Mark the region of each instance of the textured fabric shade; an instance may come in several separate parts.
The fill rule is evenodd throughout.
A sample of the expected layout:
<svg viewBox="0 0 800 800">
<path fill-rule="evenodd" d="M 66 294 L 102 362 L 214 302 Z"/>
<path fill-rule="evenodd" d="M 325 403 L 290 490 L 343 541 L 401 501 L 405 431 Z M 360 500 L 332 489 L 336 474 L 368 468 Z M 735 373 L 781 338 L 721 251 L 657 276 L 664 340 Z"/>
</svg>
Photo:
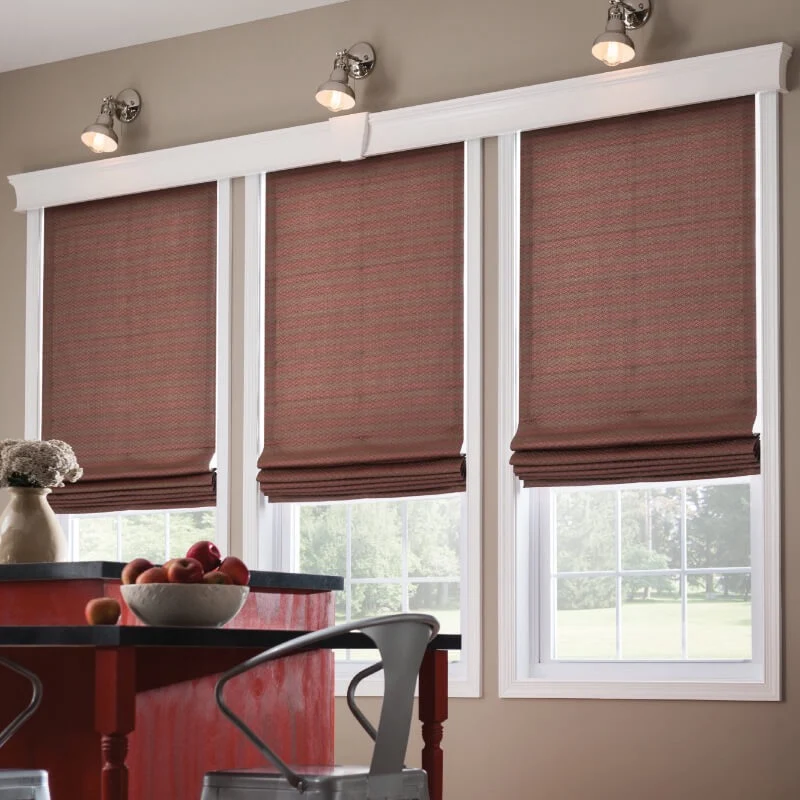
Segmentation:
<svg viewBox="0 0 800 800">
<path fill-rule="evenodd" d="M 529 486 L 577 485 L 707 478 L 753 474 L 759 471 L 758 438 L 753 434 L 756 406 L 754 99 L 745 98 L 523 134 L 521 158 L 521 260 L 519 428 L 511 444 L 515 473 Z"/>
<path fill-rule="evenodd" d="M 356 163 L 327 165 L 272 174 L 267 178 L 265 446 L 258 463 L 261 488 L 272 502 L 305 501 L 420 495 L 464 490 L 463 423 L 463 144 L 370 158 Z"/>
<path fill-rule="evenodd" d="M 45 218 L 42 436 L 70 442 L 85 473 L 80 482 L 55 490 L 49 501 L 57 512 L 66 513 L 215 506 L 214 477 L 209 465 L 215 451 L 216 249 L 216 184 L 212 183 L 48 209 Z"/>
</svg>

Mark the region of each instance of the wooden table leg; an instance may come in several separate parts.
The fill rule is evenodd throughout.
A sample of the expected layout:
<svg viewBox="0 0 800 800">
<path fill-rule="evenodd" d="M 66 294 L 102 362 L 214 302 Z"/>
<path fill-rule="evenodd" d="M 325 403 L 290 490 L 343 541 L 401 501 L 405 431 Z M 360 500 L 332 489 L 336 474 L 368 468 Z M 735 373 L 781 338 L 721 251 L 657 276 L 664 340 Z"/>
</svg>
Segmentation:
<svg viewBox="0 0 800 800">
<path fill-rule="evenodd" d="M 136 686 L 135 652 L 133 648 L 98 648 L 95 657 L 95 727 L 101 738 L 101 800 L 128 800 L 128 771 L 125 762 L 128 747 L 127 736 L 135 728 Z"/>
<path fill-rule="evenodd" d="M 424 746 L 422 752 L 422 766 L 428 775 L 430 800 L 443 800 L 443 752 L 440 745 L 443 737 L 443 724 L 448 716 L 448 651 L 428 650 L 423 660 L 419 675 L 419 717 L 422 723 L 422 735 Z"/>
</svg>

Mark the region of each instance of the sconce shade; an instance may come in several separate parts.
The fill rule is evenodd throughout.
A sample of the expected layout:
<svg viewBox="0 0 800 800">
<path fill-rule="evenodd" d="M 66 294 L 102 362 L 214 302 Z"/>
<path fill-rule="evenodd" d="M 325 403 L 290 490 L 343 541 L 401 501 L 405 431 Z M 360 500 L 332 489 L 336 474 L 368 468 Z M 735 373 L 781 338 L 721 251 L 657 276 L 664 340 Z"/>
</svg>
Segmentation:
<svg viewBox="0 0 800 800">
<path fill-rule="evenodd" d="M 85 128 L 81 135 L 81 141 L 90 149 L 96 153 L 108 153 L 116 151 L 118 147 L 118 138 L 113 129 L 113 122 L 111 118 L 108 114 L 100 114 L 95 123 Z"/>
<path fill-rule="evenodd" d="M 606 30 L 595 39 L 592 48 L 592 55 L 607 65 L 613 67 L 631 61 L 635 56 L 634 43 L 627 34 L 623 20 L 618 18 L 610 18 L 607 23 Z"/>
<path fill-rule="evenodd" d="M 319 103 L 332 112 L 337 112 L 352 109 L 355 105 L 355 92 L 349 84 L 347 73 L 340 67 L 336 67 L 331 74 L 330 79 L 319 86 L 315 98 Z"/>
<path fill-rule="evenodd" d="M 114 118 L 123 123 L 130 123 L 138 117 L 141 109 L 141 97 L 136 90 L 128 88 L 119 93 L 116 97 L 110 95 L 103 98 L 100 111 L 95 123 L 85 128 L 81 135 L 81 142 L 95 153 L 110 153 L 117 150 L 119 141 L 114 129 Z"/>
</svg>

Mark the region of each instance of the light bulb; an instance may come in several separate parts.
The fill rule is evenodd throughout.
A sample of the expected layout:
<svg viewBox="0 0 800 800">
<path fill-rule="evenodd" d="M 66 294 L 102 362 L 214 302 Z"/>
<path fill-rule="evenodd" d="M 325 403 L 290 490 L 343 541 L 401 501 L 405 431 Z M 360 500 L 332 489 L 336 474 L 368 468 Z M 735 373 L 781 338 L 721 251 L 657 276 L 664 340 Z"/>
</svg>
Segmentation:
<svg viewBox="0 0 800 800">
<path fill-rule="evenodd" d="M 344 110 L 348 110 L 354 107 L 355 103 L 354 97 L 346 92 L 333 89 L 320 89 L 316 96 L 317 101 L 326 108 L 333 112 L 338 112 Z"/>
<path fill-rule="evenodd" d="M 592 54 L 598 59 L 608 66 L 615 67 L 632 60 L 635 56 L 635 51 L 633 47 L 625 42 L 617 41 L 602 41 L 596 41 L 592 49 Z"/>
<path fill-rule="evenodd" d="M 104 134 L 95 132 L 84 135 L 83 143 L 91 150 L 96 153 L 113 152 L 116 148 L 116 143 Z"/>
</svg>

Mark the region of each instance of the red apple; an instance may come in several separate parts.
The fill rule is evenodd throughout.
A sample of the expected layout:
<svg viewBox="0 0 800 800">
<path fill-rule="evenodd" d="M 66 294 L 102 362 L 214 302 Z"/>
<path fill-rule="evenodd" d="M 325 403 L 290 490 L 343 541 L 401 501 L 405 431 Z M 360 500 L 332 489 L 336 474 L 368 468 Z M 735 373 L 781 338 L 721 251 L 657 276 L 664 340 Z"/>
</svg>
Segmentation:
<svg viewBox="0 0 800 800">
<path fill-rule="evenodd" d="M 248 568 L 243 561 L 233 556 L 229 556 L 222 561 L 219 567 L 219 571 L 229 576 L 234 584 L 244 586 L 249 585 L 250 574 Z"/>
<path fill-rule="evenodd" d="M 162 567 L 152 567 L 139 575 L 136 580 L 136 584 L 167 583 L 168 579 L 167 571 Z"/>
<path fill-rule="evenodd" d="M 108 597 L 102 597 L 90 600 L 85 607 L 85 616 L 89 625 L 115 625 L 119 619 L 121 612 L 121 608 L 119 603 L 116 599 Z"/>
<path fill-rule="evenodd" d="M 126 585 L 135 583 L 140 574 L 153 567 L 153 564 L 148 560 L 144 558 L 136 558 L 124 566 L 121 575 L 122 584 Z"/>
<path fill-rule="evenodd" d="M 185 558 L 181 559 L 173 559 L 166 568 L 168 579 L 170 583 L 195 583 L 202 582 L 204 573 L 203 568 L 201 563 L 195 559 L 191 558 Z"/>
<path fill-rule="evenodd" d="M 233 582 L 230 576 L 223 572 L 217 569 L 206 573 L 203 577 L 203 583 L 210 584 L 227 585 L 231 585 Z"/>
<path fill-rule="evenodd" d="M 195 543 L 190 547 L 186 554 L 186 558 L 193 558 L 200 562 L 203 568 L 204 572 L 208 573 L 216 569 L 220 564 L 222 560 L 221 554 L 216 544 L 210 541 L 203 540 Z"/>
</svg>

